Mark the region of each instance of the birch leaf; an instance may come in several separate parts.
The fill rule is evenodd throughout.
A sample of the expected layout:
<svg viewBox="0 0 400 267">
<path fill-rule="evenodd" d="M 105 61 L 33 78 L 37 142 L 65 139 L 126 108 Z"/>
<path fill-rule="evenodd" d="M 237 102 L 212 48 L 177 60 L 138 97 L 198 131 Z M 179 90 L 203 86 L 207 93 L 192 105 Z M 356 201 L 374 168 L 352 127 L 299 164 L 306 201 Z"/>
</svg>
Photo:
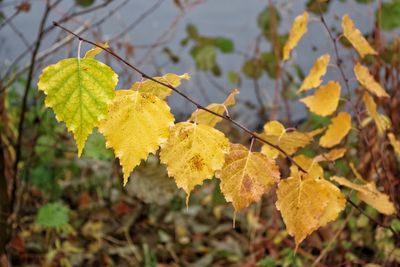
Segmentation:
<svg viewBox="0 0 400 267">
<path fill-rule="evenodd" d="M 379 136 L 383 136 L 385 131 L 391 127 L 391 123 L 390 119 L 386 116 L 382 114 L 379 114 L 377 110 L 377 106 L 375 102 L 371 96 L 367 93 L 364 93 L 363 100 L 368 114 L 373 120 L 374 121 L 377 128 L 378 134 Z"/>
<path fill-rule="evenodd" d="M 340 112 L 336 117 L 332 118 L 332 121 L 324 135 L 320 138 L 320 145 L 323 147 L 329 148 L 334 146 L 340 143 L 343 138 L 347 135 L 351 128 L 351 117 L 348 113 L 344 112 Z"/>
<path fill-rule="evenodd" d="M 310 133 L 304 133 L 297 131 L 292 131 L 288 132 L 280 122 L 276 121 L 270 121 L 264 125 L 264 133 L 260 134 L 260 137 L 283 149 L 287 154 L 291 155 L 295 153 L 298 149 L 303 147 L 309 144 L 314 136 Z M 261 152 L 266 155 L 270 158 L 276 158 L 280 153 L 279 151 L 272 147 L 266 144 L 264 144 Z M 317 134 L 319 132 L 314 132 Z"/>
<path fill-rule="evenodd" d="M 99 47 L 95 46 L 94 47 L 86 52 L 84 58 L 94 58 L 104 50 Z M 109 44 L 107 43 L 100 43 L 99 45 L 104 48 L 109 48 Z"/>
<path fill-rule="evenodd" d="M 355 76 L 362 86 L 372 93 L 379 97 L 389 97 L 388 93 L 384 90 L 384 89 L 374 78 L 370 73 L 367 67 L 363 66 L 359 63 L 357 63 L 354 67 Z"/>
<path fill-rule="evenodd" d="M 250 152 L 245 146 L 238 144 L 231 144 L 229 152 L 225 157 L 225 163 L 222 169 L 217 176 L 221 181 L 220 187 L 227 201 L 232 203 L 236 211 L 247 207 L 253 202 L 258 202 L 263 194 L 269 191 L 274 184 L 278 181 L 280 176 L 279 167 L 275 164 L 274 160 L 270 159 L 264 154 L 257 152 Z"/>
<path fill-rule="evenodd" d="M 125 90 L 119 90 L 115 99 L 110 105 L 107 117 L 100 122 L 99 131 L 106 137 L 106 146 L 114 149 L 116 157 L 118 157 L 124 173 L 124 184 L 125 186 L 130 175 L 134 168 L 140 164 L 141 160 L 145 160 L 150 153 L 155 153 L 161 144 L 166 141 L 169 136 L 169 130 L 174 122 L 174 118 L 167 103 L 150 93 L 142 93 L 137 91 Z"/>
<path fill-rule="evenodd" d="M 347 14 L 342 17 L 342 27 L 344 36 L 347 38 L 354 48 L 355 48 L 362 58 L 366 55 L 370 54 L 373 55 L 377 55 L 378 53 L 373 49 L 360 31 L 355 27 L 354 23 L 348 15 Z"/>
<path fill-rule="evenodd" d="M 299 100 L 302 102 L 313 112 L 318 115 L 322 116 L 326 116 L 331 114 L 336 111 L 338 105 L 341 89 L 339 83 L 332 81 L 325 85 L 321 87 L 315 91 L 315 94 L 301 99 Z"/>
<path fill-rule="evenodd" d="M 141 92 L 151 93 L 155 95 L 161 99 L 164 99 L 170 95 L 171 95 L 172 91 L 171 89 L 165 86 L 154 81 L 148 79 L 148 80 L 137 82 L 132 85 L 130 89 L 135 91 L 139 90 Z M 184 73 L 183 75 L 179 75 L 171 73 L 169 73 L 159 77 L 152 77 L 156 80 L 164 83 L 176 88 L 180 86 L 182 80 L 189 80 L 190 78 L 189 73 Z"/>
<path fill-rule="evenodd" d="M 78 148 L 78 157 L 82 152 L 87 138 L 102 117 L 106 115 L 108 105 L 113 99 L 115 95 L 114 89 L 118 81 L 118 75 L 108 66 L 96 60 L 88 58 L 79 59 L 75 58 L 70 58 L 62 60 L 55 64 L 45 68 L 39 78 L 38 84 L 38 88 L 46 94 L 45 103 L 46 107 L 52 108 L 58 121 L 65 122 L 68 130 L 72 132 Z"/>
<path fill-rule="evenodd" d="M 304 155 L 298 155 L 293 158 L 295 162 L 301 166 L 307 173 L 308 174 L 303 174 L 303 177 L 309 179 L 313 179 L 322 178 L 323 176 L 323 170 L 322 168 L 315 159 L 310 158 Z M 290 172 L 290 176 L 295 177 L 299 175 L 299 171 L 297 166 L 293 164 L 290 168 L 291 174 Z"/>
<path fill-rule="evenodd" d="M 200 109 L 193 112 L 191 116 L 190 121 L 196 122 L 200 124 L 204 124 L 213 127 L 223 119 L 221 118 L 216 116 L 204 110 Z M 218 114 L 223 115 L 225 112 L 225 108 L 227 108 L 234 105 L 235 103 L 235 96 L 239 93 L 239 89 L 234 89 L 228 96 L 224 102 L 222 104 L 214 103 L 207 106 L 208 109 L 213 111 Z"/>
<path fill-rule="evenodd" d="M 306 11 L 301 15 L 297 16 L 293 22 L 291 30 L 290 30 L 288 39 L 285 44 L 283 50 L 283 61 L 287 60 L 290 56 L 290 52 L 295 48 L 302 37 L 307 31 L 308 16 L 309 16 L 307 12 Z"/>
<path fill-rule="evenodd" d="M 391 215 L 395 213 L 395 209 L 394 204 L 390 201 L 389 196 L 385 194 L 378 191 L 374 182 L 370 182 L 362 184 L 356 184 L 348 180 L 344 177 L 334 176 L 330 178 L 335 181 L 341 185 L 357 191 L 357 195 L 359 199 L 363 201 L 377 210 L 382 214 Z"/>
<path fill-rule="evenodd" d="M 318 162 L 329 161 L 334 161 L 338 159 L 343 157 L 346 152 L 346 148 L 336 148 L 338 149 L 333 149 L 330 151 L 326 153 L 319 155 L 318 156 L 313 159 Z"/>
<path fill-rule="evenodd" d="M 321 82 L 322 82 L 321 77 L 326 74 L 328 64 L 329 64 L 330 59 L 330 55 L 328 54 L 324 54 L 315 61 L 309 73 L 305 79 L 304 80 L 298 92 L 301 92 L 309 90 L 316 87 L 320 86 Z"/>
<path fill-rule="evenodd" d="M 176 184 L 181 188 L 189 195 L 196 185 L 202 184 L 205 179 L 213 178 L 214 172 L 221 169 L 225 161 L 225 155 L 229 149 L 229 142 L 223 133 L 207 125 L 190 123 L 191 122 L 180 122 L 173 127 L 171 131 L 171 135 L 167 142 L 162 146 L 160 154 L 161 162 L 167 165 L 167 169 L 169 177 L 174 177 Z"/>
<path fill-rule="evenodd" d="M 299 175 L 295 177 L 290 177 L 279 182 L 277 192 L 277 200 L 276 204 L 277 208 L 281 213 L 285 224 L 289 234 L 295 238 L 296 248 L 310 234 L 319 228 L 336 219 L 345 206 L 345 197 L 336 186 L 323 179 L 304 179 Z"/>
</svg>

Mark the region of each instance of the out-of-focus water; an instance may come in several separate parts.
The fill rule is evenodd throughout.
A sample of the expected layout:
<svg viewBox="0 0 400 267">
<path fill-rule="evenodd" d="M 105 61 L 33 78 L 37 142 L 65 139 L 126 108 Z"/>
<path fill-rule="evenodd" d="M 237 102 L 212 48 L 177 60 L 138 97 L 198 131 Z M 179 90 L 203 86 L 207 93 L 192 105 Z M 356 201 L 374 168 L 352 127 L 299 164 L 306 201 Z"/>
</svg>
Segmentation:
<svg viewBox="0 0 400 267">
<path fill-rule="evenodd" d="M 212 85 L 204 75 L 196 70 L 188 48 L 182 49 L 180 42 L 186 35 L 185 29 L 188 23 L 195 24 L 202 35 L 217 36 L 223 36 L 233 40 L 237 51 L 253 51 L 256 38 L 260 31 L 257 25 L 257 16 L 267 6 L 269 1 L 263 0 L 209 0 L 194 7 L 178 22 L 174 36 L 166 46 L 178 54 L 181 60 L 178 64 L 166 63 L 167 59 L 160 49 L 154 50 L 150 57 L 140 67 L 151 75 L 155 73 L 154 65 L 162 66 L 161 72 L 191 73 L 192 79 L 182 89 L 203 104 L 207 104 L 208 98 L 215 102 L 223 100 L 225 96 Z M 125 36 L 133 45 L 153 44 L 159 36 L 165 32 L 180 13 L 172 0 L 165 0 L 162 4 L 138 26 Z M 291 69 L 291 62 L 295 62 L 307 73 L 316 58 L 324 53 L 330 52 L 333 56 L 331 43 L 316 15 L 311 15 L 311 21 L 309 25 L 309 31 L 292 54 L 292 61 L 285 64 L 285 68 Z M 353 0 L 346 1 L 332 1 L 325 16 L 328 24 L 340 28 L 340 17 L 347 12 L 356 22 L 357 26 L 362 32 L 369 32 L 374 24 L 374 15 L 376 4 L 358 4 Z M 103 37 L 107 40 L 117 34 L 156 2 L 155 0 L 132 0 L 109 18 L 99 28 Z M 44 0 L 30 1 L 32 5 L 29 13 L 21 14 L 12 22 L 30 43 L 36 38 L 40 20 L 44 10 Z M 25 49 L 25 45 L 17 35 L 9 26 L 5 26 L 0 32 L 0 38 L 1 74 L 6 69 L 8 64 Z M 282 1 L 278 0 L 273 2 L 278 6 L 281 18 L 279 30 L 282 34 L 288 31 L 294 18 L 303 12 L 306 1 L 302 0 Z M 218 54 L 218 62 L 224 72 L 217 82 L 230 90 L 232 86 L 228 81 L 226 73 L 230 70 L 240 72 L 244 59 L 243 55 L 236 53 L 231 54 Z M 108 6 L 93 13 L 78 18 L 74 21 L 66 24 L 69 29 L 76 29 L 84 23 L 93 23 L 107 14 L 123 1 L 116 0 Z M 268 103 L 272 103 L 273 95 L 274 81 L 264 76 L 260 81 L 263 99 Z M 169 99 L 174 111 L 183 112 L 190 112 L 195 108 L 177 95 L 173 95 Z M 256 103 L 253 82 L 245 79 L 241 88 L 239 98 Z M 62 1 L 47 21 L 48 26 L 55 20 L 59 20 L 63 13 L 74 7 L 74 1 Z M 46 61 L 47 65 L 55 62 L 60 59 L 69 56 L 75 56 L 78 41 L 76 39 L 68 49 L 61 49 L 57 54 Z M 48 49 L 55 41 L 59 33 L 59 29 L 45 38 L 41 47 L 41 51 Z M 294 120 L 302 118 L 306 112 L 304 106 L 298 103 L 293 103 L 292 107 Z M 14 12 L 13 5 L 7 5 L 15 1 L 3 1 L 1 8 L 8 17 Z M 145 55 L 148 49 L 136 49 L 132 62 L 135 63 Z M 330 68 L 324 80 L 335 79 L 341 79 L 334 68 Z M 240 117 L 248 126 L 257 120 L 251 119 L 253 115 L 250 110 L 248 115 Z M 343 56 L 355 55 L 354 51 L 340 50 Z M 269 49 L 269 44 L 263 40 L 261 47 L 264 52 Z M 112 65 L 117 71 L 121 70 L 121 65 L 112 60 Z M 21 65 L 26 65 L 30 57 L 26 57 L 21 61 Z M 91 33 L 84 33 L 90 39 L 94 39 Z M 97 0 L 95 4 L 99 4 L 103 1 Z M 89 47 L 84 45 L 83 50 Z M 204 86 L 204 90 L 198 89 Z M 121 77 L 122 81 L 127 80 Z"/>
</svg>

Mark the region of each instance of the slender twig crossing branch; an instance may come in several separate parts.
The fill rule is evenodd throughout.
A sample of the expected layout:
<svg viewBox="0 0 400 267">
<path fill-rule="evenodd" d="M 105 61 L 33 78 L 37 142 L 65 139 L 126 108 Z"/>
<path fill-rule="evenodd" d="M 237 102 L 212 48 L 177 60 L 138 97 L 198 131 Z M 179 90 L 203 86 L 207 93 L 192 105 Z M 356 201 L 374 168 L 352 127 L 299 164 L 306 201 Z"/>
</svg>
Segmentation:
<svg viewBox="0 0 400 267">
<path fill-rule="evenodd" d="M 150 76 L 145 73 L 137 67 L 133 65 L 114 52 L 110 48 L 105 48 L 99 45 L 92 41 L 88 40 L 73 32 L 56 22 L 53 22 L 54 25 L 71 34 L 78 38 L 79 40 L 97 47 L 103 50 L 111 55 L 138 73 L 144 78 L 150 80 L 168 88 L 175 92 L 185 99 L 191 103 L 196 106 L 197 110 L 198 108 L 223 119 L 229 122 L 242 130 L 248 134 L 254 139 L 266 144 L 274 148 L 279 151 L 288 158 L 290 162 L 297 166 L 303 172 L 307 173 L 291 156 L 280 147 L 266 140 L 250 130 L 243 125 L 238 122 L 225 114 L 219 114 L 215 112 L 200 104 L 189 96 L 182 92 L 176 88 L 168 84 L 161 81 L 157 80 Z"/>
</svg>

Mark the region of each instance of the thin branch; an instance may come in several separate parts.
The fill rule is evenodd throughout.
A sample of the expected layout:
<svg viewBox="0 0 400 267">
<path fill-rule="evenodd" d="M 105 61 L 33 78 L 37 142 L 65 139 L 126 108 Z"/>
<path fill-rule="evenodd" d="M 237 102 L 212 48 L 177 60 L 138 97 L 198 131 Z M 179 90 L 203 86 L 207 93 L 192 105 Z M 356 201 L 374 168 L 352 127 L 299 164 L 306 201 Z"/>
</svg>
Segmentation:
<svg viewBox="0 0 400 267">
<path fill-rule="evenodd" d="M 381 227 L 388 229 L 393 233 L 394 237 L 400 238 L 399 237 L 399 233 L 397 233 L 395 229 L 390 225 L 386 225 L 378 221 L 365 212 L 364 210 L 355 203 L 348 197 L 347 198 L 347 202 L 348 202 L 353 206 L 362 214 L 368 218 L 369 220 L 373 221 L 373 222 Z"/>
<path fill-rule="evenodd" d="M 188 101 L 197 107 L 197 109 L 201 109 L 205 111 L 223 119 L 229 122 L 242 130 L 248 134 L 253 138 L 274 148 L 278 150 L 290 160 L 290 162 L 297 166 L 303 172 L 307 173 L 294 159 L 281 148 L 279 146 L 272 143 L 262 138 L 256 133 L 253 132 L 235 120 L 229 117 L 225 114 L 221 115 L 203 106 L 189 96 L 182 92 L 176 88 L 168 84 L 161 81 L 155 79 L 145 73 L 137 67 L 133 65 L 111 50 L 112 49 L 102 47 L 94 42 L 86 39 L 74 33 L 68 29 L 62 26 L 56 22 L 53 22 L 54 25 L 73 35 L 81 41 L 90 44 L 99 48 L 103 50 L 111 55 L 138 73 L 144 78 L 164 86 L 170 89 L 175 92 Z"/>
<path fill-rule="evenodd" d="M 15 149 L 16 153 L 15 161 L 13 166 L 14 174 L 12 185 L 11 198 L 10 204 L 12 209 L 13 204 L 16 197 L 17 186 L 18 168 L 18 164 L 21 158 L 22 139 L 23 133 L 23 129 L 25 120 L 25 116 L 27 111 L 27 103 L 29 91 L 33 77 L 36 61 L 36 57 L 38 53 L 43 37 L 44 32 L 43 30 L 51 9 L 60 2 L 59 1 L 52 5 L 48 1 L 46 4 L 46 8 L 41 20 L 39 28 L 39 31 L 35 47 L 32 53 L 30 67 L 26 84 L 21 105 L 21 112 L 18 127 L 18 133 L 16 147 Z"/>
</svg>

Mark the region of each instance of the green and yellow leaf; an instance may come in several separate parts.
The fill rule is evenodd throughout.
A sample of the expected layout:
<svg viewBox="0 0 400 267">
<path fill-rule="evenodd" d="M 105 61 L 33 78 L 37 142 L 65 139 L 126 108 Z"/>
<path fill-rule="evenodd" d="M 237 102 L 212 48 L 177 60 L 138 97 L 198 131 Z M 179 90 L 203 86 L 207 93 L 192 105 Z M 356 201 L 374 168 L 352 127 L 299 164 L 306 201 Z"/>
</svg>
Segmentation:
<svg viewBox="0 0 400 267">
<path fill-rule="evenodd" d="M 126 90 L 119 90 L 114 100 L 110 105 L 107 117 L 100 122 L 99 127 L 99 131 L 106 137 L 106 146 L 114 149 L 116 157 L 118 157 L 124 173 L 124 186 L 127 182 L 130 174 L 136 166 L 140 164 L 141 160 L 145 160 L 150 153 L 155 153 L 161 144 L 165 142 L 169 136 L 170 127 L 174 125 L 174 118 L 167 103 L 150 93 L 143 93 L 138 91 Z"/>
<path fill-rule="evenodd" d="M 88 58 L 79 59 L 75 58 L 71 58 L 62 60 L 55 64 L 45 68 L 39 78 L 38 84 L 38 88 L 46 93 L 45 106 L 52 108 L 58 121 L 65 122 L 68 130 L 72 132 L 78 148 L 78 157 L 82 153 L 86 140 L 92 131 L 98 124 L 99 120 L 106 115 L 108 106 L 115 96 L 115 90 L 118 80 L 118 75 L 108 66 L 94 59 Z"/>
<path fill-rule="evenodd" d="M 137 82 L 132 85 L 130 89 L 135 91 L 139 90 L 140 92 L 151 93 L 155 95 L 161 99 L 164 99 L 170 95 L 171 95 L 172 91 L 171 89 L 163 85 L 148 79 L 143 81 Z M 182 74 L 184 75 L 180 75 L 169 73 L 159 77 L 152 77 L 156 80 L 169 85 L 175 88 L 180 86 L 182 80 L 189 80 L 191 76 L 187 73 Z"/>
<path fill-rule="evenodd" d="M 232 203 L 236 211 L 238 211 L 249 206 L 253 202 L 258 202 L 263 194 L 269 191 L 274 184 L 279 180 L 280 176 L 279 167 L 276 165 L 274 160 L 270 159 L 262 153 L 249 151 L 245 146 L 238 144 L 231 144 L 229 152 L 225 157 L 225 163 L 221 171 L 217 173 L 217 177 L 221 180 L 220 186 L 226 200 Z"/>
</svg>

